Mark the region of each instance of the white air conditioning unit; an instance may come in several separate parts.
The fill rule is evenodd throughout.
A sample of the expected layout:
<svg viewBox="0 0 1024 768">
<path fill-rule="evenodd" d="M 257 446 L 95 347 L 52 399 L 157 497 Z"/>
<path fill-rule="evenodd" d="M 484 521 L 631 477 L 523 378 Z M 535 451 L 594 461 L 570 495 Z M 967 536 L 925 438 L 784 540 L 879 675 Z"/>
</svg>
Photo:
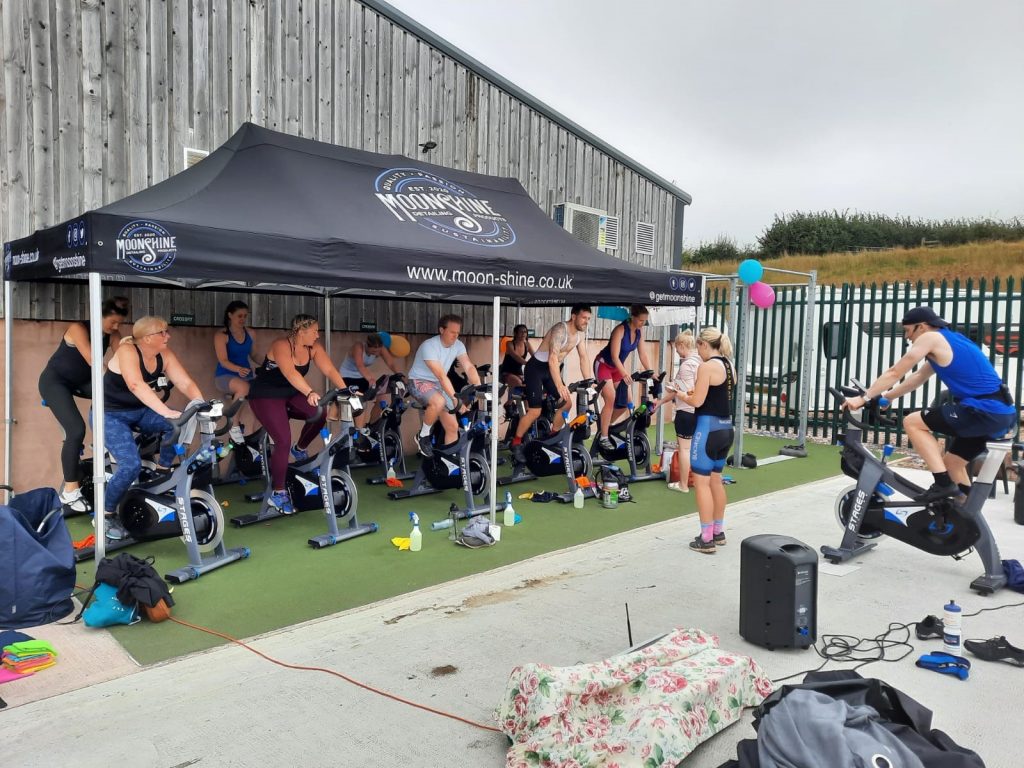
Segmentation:
<svg viewBox="0 0 1024 768">
<path fill-rule="evenodd" d="M 566 202 L 554 206 L 554 219 L 557 224 L 565 229 L 577 239 L 595 248 L 603 250 L 616 250 L 619 246 L 619 217 L 609 216 L 606 211 L 587 207 L 572 203 Z"/>
</svg>

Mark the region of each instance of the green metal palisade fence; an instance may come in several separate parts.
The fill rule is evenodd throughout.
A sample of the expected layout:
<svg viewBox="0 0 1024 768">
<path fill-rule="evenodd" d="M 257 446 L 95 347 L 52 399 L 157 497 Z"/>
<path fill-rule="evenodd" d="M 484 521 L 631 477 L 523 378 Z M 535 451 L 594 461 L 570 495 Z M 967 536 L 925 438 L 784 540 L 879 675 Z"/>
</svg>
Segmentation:
<svg viewBox="0 0 1024 768">
<path fill-rule="evenodd" d="M 979 344 L 1013 394 L 1018 405 L 1024 404 L 1024 346 L 1021 342 L 1024 305 L 1021 277 L 1004 279 L 901 283 L 819 286 L 814 305 L 814 352 L 809 379 L 808 436 L 830 438 L 836 433 L 837 409 L 826 389 L 854 378 L 866 385 L 892 365 L 906 351 L 899 321 L 908 309 L 921 305 L 930 306 L 956 329 Z M 800 355 L 806 324 L 807 286 L 776 286 L 776 303 L 769 311 L 751 307 L 752 341 L 748 367 L 748 387 L 745 429 L 796 435 L 803 378 Z M 701 325 L 726 325 L 731 336 L 743 331 L 743 317 L 734 324 L 729 316 L 729 291 L 727 285 L 710 288 L 702 312 Z M 922 408 L 938 396 L 938 381 L 933 378 L 922 388 L 897 402 L 897 414 Z M 889 428 L 874 424 L 873 440 L 905 445 L 901 427 Z"/>
</svg>

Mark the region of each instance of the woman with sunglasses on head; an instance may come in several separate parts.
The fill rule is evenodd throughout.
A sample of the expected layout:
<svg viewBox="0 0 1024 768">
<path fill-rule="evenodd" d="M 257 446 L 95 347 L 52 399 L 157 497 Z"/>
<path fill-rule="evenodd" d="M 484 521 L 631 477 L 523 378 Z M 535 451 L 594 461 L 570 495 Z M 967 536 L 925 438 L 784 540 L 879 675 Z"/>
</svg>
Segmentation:
<svg viewBox="0 0 1024 768">
<path fill-rule="evenodd" d="M 692 551 L 714 555 L 717 546 L 725 546 L 724 517 L 727 500 L 722 474 L 734 435 L 730 398 L 735 378 L 735 370 L 731 361 L 732 345 L 729 337 L 717 329 L 708 327 L 702 330 L 697 337 L 696 348 L 701 359 L 692 393 L 677 395 L 680 402 L 694 407 L 697 418 L 691 448 L 691 468 L 694 474 L 697 506 L 701 531 L 689 545 Z"/>
<path fill-rule="evenodd" d="M 307 420 L 315 414 L 321 397 L 304 378 L 313 362 L 335 387 L 346 388 L 346 382 L 319 342 L 319 324 L 315 317 L 305 314 L 294 316 L 289 334 L 274 341 L 249 390 L 249 405 L 260 420 L 275 446 L 270 458 L 271 487 L 267 489 L 270 505 L 284 514 L 292 514 L 294 510 L 286 489 L 286 482 L 289 453 L 283 447 L 291 445 L 290 419 Z M 322 416 L 306 423 L 290 453 L 298 462 L 307 458 L 306 448 L 318 434 L 326 419 Z"/>
<path fill-rule="evenodd" d="M 85 440 L 86 426 L 74 397 L 92 399 L 90 328 L 89 321 L 71 323 L 66 330 L 60 343 L 40 375 L 38 386 L 45 405 L 52 411 L 65 435 L 60 457 L 64 484 L 60 496 L 61 502 L 71 513 L 86 513 L 91 511 L 90 501 L 81 494 L 79 464 Z M 119 326 L 127 317 L 127 309 L 120 301 L 122 296 L 104 301 L 101 311 L 104 355 L 110 348 L 116 351 L 121 340 Z"/>
<path fill-rule="evenodd" d="M 114 521 L 120 501 L 141 472 L 141 462 L 134 433 L 167 435 L 173 428 L 168 419 L 180 417 L 180 412 L 167 406 L 155 391 L 169 381 L 191 401 L 204 399 L 201 391 L 168 346 L 170 335 L 166 319 L 154 316 L 144 316 L 134 323 L 131 335 L 122 339 L 117 351 L 111 359 L 104 377 L 104 425 L 107 450 L 116 462 L 116 470 L 108 483 L 104 500 L 106 537 L 113 540 L 124 538 L 124 532 Z M 158 471 L 170 469 L 175 457 L 173 446 L 161 445 Z"/>
</svg>

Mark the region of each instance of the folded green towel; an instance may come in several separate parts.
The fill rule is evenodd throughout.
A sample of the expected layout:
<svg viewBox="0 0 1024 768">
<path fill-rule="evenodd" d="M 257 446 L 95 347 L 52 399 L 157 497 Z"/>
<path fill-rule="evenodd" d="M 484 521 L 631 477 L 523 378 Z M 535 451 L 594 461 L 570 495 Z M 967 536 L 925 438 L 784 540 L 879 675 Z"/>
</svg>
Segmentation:
<svg viewBox="0 0 1024 768">
<path fill-rule="evenodd" d="M 33 640 L 14 643 L 4 647 L 3 651 L 8 651 L 19 656 L 28 656 L 46 653 L 51 654 L 56 657 L 57 653 L 50 643 L 44 640 Z"/>
</svg>

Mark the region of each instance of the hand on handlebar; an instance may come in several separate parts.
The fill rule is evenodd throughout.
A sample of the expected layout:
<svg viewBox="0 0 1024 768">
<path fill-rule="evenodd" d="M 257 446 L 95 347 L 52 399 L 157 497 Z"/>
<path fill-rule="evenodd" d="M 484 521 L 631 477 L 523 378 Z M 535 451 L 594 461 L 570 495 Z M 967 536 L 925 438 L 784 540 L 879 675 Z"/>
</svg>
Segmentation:
<svg viewBox="0 0 1024 768">
<path fill-rule="evenodd" d="M 867 402 L 863 396 L 852 396 L 844 399 L 841 405 L 841 409 L 854 410 L 859 410 L 863 408 Z"/>
<path fill-rule="evenodd" d="M 173 420 L 177 419 L 182 415 L 182 411 L 173 410 L 169 410 L 164 414 L 163 414 L 165 418 L 169 420 Z"/>
<path fill-rule="evenodd" d="M 558 388 L 558 394 L 561 399 L 566 403 L 570 402 L 571 395 L 568 387 L 563 383 Z"/>
<path fill-rule="evenodd" d="M 308 403 L 314 407 L 319 407 L 320 402 L 321 398 L 320 394 L 314 391 L 310 391 L 306 399 Z"/>
<path fill-rule="evenodd" d="M 631 386 L 634 382 L 633 377 L 627 372 L 625 372 L 622 380 L 627 386 Z"/>
</svg>

